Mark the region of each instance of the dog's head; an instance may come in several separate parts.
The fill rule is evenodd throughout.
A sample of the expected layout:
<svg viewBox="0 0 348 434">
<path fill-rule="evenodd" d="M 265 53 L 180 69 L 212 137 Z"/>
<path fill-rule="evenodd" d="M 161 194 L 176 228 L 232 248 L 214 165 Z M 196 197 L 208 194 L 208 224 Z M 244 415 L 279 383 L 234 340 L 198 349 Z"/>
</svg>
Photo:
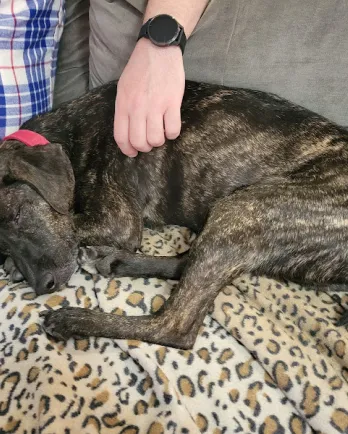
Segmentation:
<svg viewBox="0 0 348 434">
<path fill-rule="evenodd" d="M 70 161 L 60 145 L 52 143 L 42 146 L 30 147 L 14 140 L 0 143 L 0 252 L 10 256 L 21 273 L 38 294 L 42 294 L 52 292 L 68 281 L 76 267 L 77 247 L 77 242 L 74 235 L 72 208 L 74 195 L 74 176 Z"/>
</svg>

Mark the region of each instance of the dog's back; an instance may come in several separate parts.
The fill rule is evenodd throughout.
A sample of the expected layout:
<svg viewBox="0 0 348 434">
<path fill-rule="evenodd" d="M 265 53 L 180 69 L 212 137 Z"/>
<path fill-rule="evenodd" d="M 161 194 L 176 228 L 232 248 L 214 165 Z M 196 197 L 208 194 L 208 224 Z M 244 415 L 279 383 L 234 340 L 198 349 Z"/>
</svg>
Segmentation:
<svg viewBox="0 0 348 434">
<path fill-rule="evenodd" d="M 182 132 L 177 140 L 167 142 L 165 146 L 154 149 L 148 154 L 141 154 L 133 160 L 122 155 L 113 139 L 113 122 L 116 81 L 100 87 L 50 113 L 32 119 L 22 128 L 34 128 L 54 141 L 63 143 L 69 153 L 79 187 L 77 191 L 83 196 L 88 180 L 108 176 L 124 186 L 135 187 L 146 224 L 150 226 L 167 223 L 179 224 L 197 230 L 202 227 L 208 210 L 217 199 L 229 195 L 236 189 L 275 178 L 282 178 L 303 168 L 308 168 L 313 160 L 324 157 L 327 165 L 336 163 L 326 157 L 333 156 L 348 165 L 346 150 L 348 142 L 348 132 L 318 115 L 274 95 L 254 90 L 226 88 L 222 86 L 187 82 L 182 108 Z"/>
</svg>

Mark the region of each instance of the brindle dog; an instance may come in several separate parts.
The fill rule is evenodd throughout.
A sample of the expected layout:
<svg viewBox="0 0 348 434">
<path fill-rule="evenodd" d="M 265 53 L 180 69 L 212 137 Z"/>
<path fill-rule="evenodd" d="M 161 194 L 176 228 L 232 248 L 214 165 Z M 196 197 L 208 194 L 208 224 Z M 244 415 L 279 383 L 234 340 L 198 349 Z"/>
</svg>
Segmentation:
<svg viewBox="0 0 348 434">
<path fill-rule="evenodd" d="M 221 288 L 243 273 L 249 273 L 287 279 L 309 285 L 343 284 L 348 282 L 348 131 L 314 113 L 271 94 L 258 91 L 187 82 L 182 108 L 182 132 L 179 138 L 134 159 L 123 156 L 113 140 L 113 123 L 116 83 L 107 84 L 49 113 L 34 118 L 21 127 L 43 134 L 51 144 L 30 148 L 17 141 L 3 141 L 0 152 L 0 250 L 12 258 L 6 265 L 13 273 L 22 274 L 38 294 L 52 292 L 68 281 L 79 261 L 94 261 L 97 269 L 104 275 L 131 276 L 153 276 L 180 280 L 161 312 L 150 316 L 123 317 L 97 311 L 73 307 L 43 312 L 45 331 L 54 337 L 65 339 L 75 336 L 100 336 L 112 338 L 134 339 L 181 348 L 191 348 L 204 318 Z M 190 228 L 199 235 L 189 253 L 174 257 L 151 257 L 135 252 L 140 247 L 143 226 L 155 227 L 172 223 Z M 346 323 L 348 318 L 345 314 L 340 324 Z"/>
</svg>

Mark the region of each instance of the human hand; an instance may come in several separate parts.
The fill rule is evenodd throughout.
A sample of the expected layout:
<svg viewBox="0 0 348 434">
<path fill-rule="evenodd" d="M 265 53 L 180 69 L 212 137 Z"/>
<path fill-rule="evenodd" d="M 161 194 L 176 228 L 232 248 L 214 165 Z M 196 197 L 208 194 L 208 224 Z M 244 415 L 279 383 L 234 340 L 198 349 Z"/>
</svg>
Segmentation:
<svg viewBox="0 0 348 434">
<path fill-rule="evenodd" d="M 185 85 L 185 75 L 181 50 L 178 46 L 158 47 L 146 39 L 140 39 L 137 44 L 119 80 L 115 105 L 114 136 L 116 142 L 123 153 L 130 157 L 134 157 L 140 152 L 149 152 L 154 147 L 158 147 L 164 144 L 165 139 L 175 139 L 180 134 L 181 126 L 181 116 L 180 112 Z"/>
</svg>

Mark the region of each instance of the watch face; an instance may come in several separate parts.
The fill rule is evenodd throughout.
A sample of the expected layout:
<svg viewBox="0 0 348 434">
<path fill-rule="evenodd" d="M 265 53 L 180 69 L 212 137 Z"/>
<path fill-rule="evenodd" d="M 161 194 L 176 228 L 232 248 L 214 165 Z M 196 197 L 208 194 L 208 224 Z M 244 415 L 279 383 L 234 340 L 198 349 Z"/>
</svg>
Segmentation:
<svg viewBox="0 0 348 434">
<path fill-rule="evenodd" d="M 174 18 L 168 15 L 160 15 L 153 18 L 149 24 L 148 33 L 149 38 L 157 45 L 167 45 L 171 43 L 176 40 L 180 31 L 179 25 Z"/>
</svg>

